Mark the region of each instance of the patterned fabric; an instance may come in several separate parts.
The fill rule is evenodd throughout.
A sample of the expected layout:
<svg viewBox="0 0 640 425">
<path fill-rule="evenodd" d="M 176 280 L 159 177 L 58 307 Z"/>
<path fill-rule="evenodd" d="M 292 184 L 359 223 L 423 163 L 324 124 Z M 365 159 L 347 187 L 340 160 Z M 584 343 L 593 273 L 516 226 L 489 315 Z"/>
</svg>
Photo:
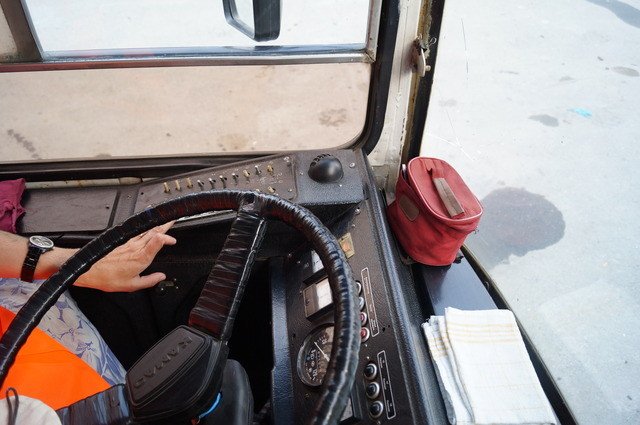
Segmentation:
<svg viewBox="0 0 640 425">
<path fill-rule="evenodd" d="M 53 307 L 45 314 L 38 327 L 88 364 L 110 384 L 114 385 L 124 383 L 125 371 L 121 364 L 97 331 L 67 292 L 64 292 Z M 43 281 L 37 281 L 30 283 L 15 279 L 0 278 L 0 305 L 14 313 L 19 310 Z"/>
</svg>

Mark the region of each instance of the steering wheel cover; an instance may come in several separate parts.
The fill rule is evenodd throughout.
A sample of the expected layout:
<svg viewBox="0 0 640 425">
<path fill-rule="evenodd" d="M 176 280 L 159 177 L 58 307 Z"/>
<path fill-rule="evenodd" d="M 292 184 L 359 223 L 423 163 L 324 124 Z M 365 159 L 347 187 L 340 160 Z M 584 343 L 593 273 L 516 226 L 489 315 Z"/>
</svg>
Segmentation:
<svg viewBox="0 0 640 425">
<path fill-rule="evenodd" d="M 359 329 L 359 309 L 352 274 L 343 252 L 335 238 L 317 218 L 305 208 L 276 196 L 255 193 L 250 191 L 220 190 L 193 194 L 169 201 L 143 211 L 131 217 L 121 224 L 107 230 L 80 250 L 63 265 L 58 272 L 43 283 L 17 314 L 0 341 L 0 386 L 4 380 L 19 350 L 45 314 L 55 303 L 59 296 L 96 262 L 112 250 L 137 235 L 154 227 L 179 218 L 214 210 L 237 209 L 244 202 L 256 202 L 259 213 L 265 217 L 283 221 L 302 233 L 312 245 L 327 271 L 334 307 L 334 339 L 331 356 L 318 401 L 309 422 L 315 424 L 330 424 L 337 423 L 345 406 L 355 378 L 360 344 Z"/>
</svg>

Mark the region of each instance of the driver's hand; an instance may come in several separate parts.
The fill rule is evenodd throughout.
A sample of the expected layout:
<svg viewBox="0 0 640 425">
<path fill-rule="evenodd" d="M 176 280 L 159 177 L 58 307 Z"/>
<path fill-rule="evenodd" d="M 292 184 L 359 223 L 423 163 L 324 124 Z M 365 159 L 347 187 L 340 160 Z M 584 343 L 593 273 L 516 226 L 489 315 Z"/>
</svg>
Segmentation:
<svg viewBox="0 0 640 425">
<path fill-rule="evenodd" d="M 158 272 L 143 276 L 139 274 L 150 265 L 156 255 L 164 245 L 172 245 L 176 244 L 176 239 L 166 233 L 174 222 L 169 222 L 164 225 L 156 227 L 140 235 L 133 238 L 123 245 L 115 249 L 93 265 L 88 272 L 79 277 L 75 285 L 77 286 L 97 289 L 108 292 L 130 292 L 151 287 L 166 279 L 165 273 Z"/>
</svg>

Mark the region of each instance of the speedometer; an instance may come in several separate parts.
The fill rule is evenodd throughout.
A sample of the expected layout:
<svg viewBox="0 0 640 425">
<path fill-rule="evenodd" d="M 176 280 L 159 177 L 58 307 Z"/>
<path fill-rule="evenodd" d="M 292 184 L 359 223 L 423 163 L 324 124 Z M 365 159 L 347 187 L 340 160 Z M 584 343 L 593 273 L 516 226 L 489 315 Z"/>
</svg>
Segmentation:
<svg viewBox="0 0 640 425">
<path fill-rule="evenodd" d="M 300 350 L 298 357 L 298 374 L 303 383 L 310 386 L 320 386 L 326 373 L 330 357 L 332 346 L 334 331 L 333 325 L 328 325 L 313 332 L 306 338 Z"/>
</svg>

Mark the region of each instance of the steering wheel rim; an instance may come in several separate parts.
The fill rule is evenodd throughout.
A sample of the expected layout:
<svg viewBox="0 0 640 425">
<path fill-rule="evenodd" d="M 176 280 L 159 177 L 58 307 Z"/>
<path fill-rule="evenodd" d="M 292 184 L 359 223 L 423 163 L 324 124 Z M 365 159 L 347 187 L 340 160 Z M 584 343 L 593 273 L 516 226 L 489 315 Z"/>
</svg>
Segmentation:
<svg viewBox="0 0 640 425">
<path fill-rule="evenodd" d="M 216 210 L 237 210 L 243 203 L 252 202 L 259 206 L 257 213 L 265 218 L 281 220 L 300 232 L 309 241 L 320 258 L 327 272 L 334 306 L 334 339 L 330 360 L 317 402 L 308 423 L 315 424 L 330 424 L 337 423 L 347 402 L 355 377 L 360 346 L 359 327 L 359 310 L 353 277 L 345 256 L 336 239 L 322 223 L 307 209 L 276 196 L 238 190 L 218 190 L 187 195 L 149 208 L 132 216 L 122 223 L 107 230 L 83 247 L 60 268 L 58 272 L 44 282 L 21 309 L 0 340 L 0 385 L 2 385 L 19 350 L 45 314 L 55 303 L 59 296 L 96 262 L 112 250 L 137 235 L 154 227 L 179 218 Z"/>
</svg>

